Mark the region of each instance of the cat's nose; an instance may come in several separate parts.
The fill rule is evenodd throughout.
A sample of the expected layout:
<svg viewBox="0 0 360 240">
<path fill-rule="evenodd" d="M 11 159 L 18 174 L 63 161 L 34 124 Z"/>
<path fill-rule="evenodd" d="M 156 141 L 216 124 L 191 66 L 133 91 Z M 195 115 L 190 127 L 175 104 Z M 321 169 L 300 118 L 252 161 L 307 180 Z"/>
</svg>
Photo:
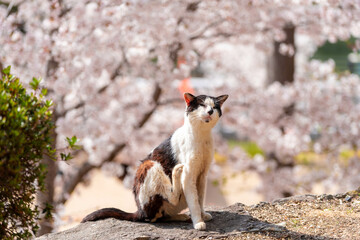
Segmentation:
<svg viewBox="0 0 360 240">
<path fill-rule="evenodd" d="M 209 115 L 212 115 L 214 111 L 212 110 L 214 109 L 210 109 L 208 112 Z"/>
</svg>

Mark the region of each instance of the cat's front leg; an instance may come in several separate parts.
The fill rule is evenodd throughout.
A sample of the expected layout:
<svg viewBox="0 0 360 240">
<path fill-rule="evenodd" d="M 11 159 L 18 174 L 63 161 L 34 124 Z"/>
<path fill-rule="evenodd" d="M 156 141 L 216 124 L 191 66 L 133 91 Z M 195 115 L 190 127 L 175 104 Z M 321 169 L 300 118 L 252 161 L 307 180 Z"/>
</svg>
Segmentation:
<svg viewBox="0 0 360 240">
<path fill-rule="evenodd" d="M 211 214 L 205 212 L 204 207 L 204 202 L 206 187 L 206 180 L 207 174 L 205 173 L 201 173 L 199 177 L 197 183 L 197 189 L 199 197 L 199 202 L 201 210 L 202 218 L 205 221 L 210 221 L 212 218 Z"/>
<path fill-rule="evenodd" d="M 181 176 L 183 169 L 184 165 L 183 164 L 179 164 L 175 166 L 172 172 L 172 189 L 171 194 L 168 199 L 169 199 L 170 203 L 174 205 L 175 206 L 178 204 L 180 195 L 181 193 Z"/>
<path fill-rule="evenodd" d="M 199 203 L 199 199 L 197 190 L 196 181 L 196 177 L 192 174 L 187 171 L 183 176 L 182 179 L 183 189 L 187 204 L 189 208 L 191 217 L 193 224 L 194 228 L 198 230 L 204 230 L 206 229 L 206 225 L 202 218 L 202 214 L 201 208 Z"/>
</svg>

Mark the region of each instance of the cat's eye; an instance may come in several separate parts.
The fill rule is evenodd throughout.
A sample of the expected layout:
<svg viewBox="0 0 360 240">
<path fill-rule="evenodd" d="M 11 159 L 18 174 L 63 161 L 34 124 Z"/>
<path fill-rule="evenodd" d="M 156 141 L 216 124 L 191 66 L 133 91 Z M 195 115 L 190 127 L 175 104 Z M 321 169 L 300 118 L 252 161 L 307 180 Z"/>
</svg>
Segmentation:
<svg viewBox="0 0 360 240">
<path fill-rule="evenodd" d="M 205 103 L 203 101 L 199 101 L 197 102 L 199 106 L 205 107 Z"/>
</svg>

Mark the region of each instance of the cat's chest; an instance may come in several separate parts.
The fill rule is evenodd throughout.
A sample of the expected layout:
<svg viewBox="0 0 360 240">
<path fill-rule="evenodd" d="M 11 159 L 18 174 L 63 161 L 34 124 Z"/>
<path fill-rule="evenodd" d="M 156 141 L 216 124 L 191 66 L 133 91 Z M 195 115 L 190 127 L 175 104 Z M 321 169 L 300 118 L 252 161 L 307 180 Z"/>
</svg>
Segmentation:
<svg viewBox="0 0 360 240">
<path fill-rule="evenodd" d="M 211 153 L 213 149 L 212 139 L 202 139 L 198 140 L 190 141 L 189 152 L 191 152 L 195 155 L 199 156 L 200 157 L 205 157 Z"/>
<path fill-rule="evenodd" d="M 197 162 L 207 162 L 212 160 L 213 154 L 213 142 L 211 134 L 205 135 L 195 136 L 185 131 L 180 131 L 176 133 L 178 134 L 174 134 L 172 141 L 176 156 L 180 162 L 190 162 L 194 161 Z"/>
</svg>

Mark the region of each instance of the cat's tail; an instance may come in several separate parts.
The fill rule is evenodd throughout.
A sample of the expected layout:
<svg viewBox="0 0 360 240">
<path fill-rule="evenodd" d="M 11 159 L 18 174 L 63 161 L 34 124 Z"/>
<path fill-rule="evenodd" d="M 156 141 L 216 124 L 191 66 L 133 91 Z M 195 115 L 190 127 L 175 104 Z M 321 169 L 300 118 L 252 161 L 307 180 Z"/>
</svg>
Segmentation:
<svg viewBox="0 0 360 240">
<path fill-rule="evenodd" d="M 104 208 L 99 210 L 98 210 L 86 216 L 81 222 L 82 223 L 90 221 L 95 221 L 109 218 L 113 218 L 121 220 L 134 221 L 143 221 L 144 219 L 145 218 L 141 217 L 140 211 L 138 211 L 134 213 L 128 213 L 118 209 L 114 208 Z"/>
</svg>

